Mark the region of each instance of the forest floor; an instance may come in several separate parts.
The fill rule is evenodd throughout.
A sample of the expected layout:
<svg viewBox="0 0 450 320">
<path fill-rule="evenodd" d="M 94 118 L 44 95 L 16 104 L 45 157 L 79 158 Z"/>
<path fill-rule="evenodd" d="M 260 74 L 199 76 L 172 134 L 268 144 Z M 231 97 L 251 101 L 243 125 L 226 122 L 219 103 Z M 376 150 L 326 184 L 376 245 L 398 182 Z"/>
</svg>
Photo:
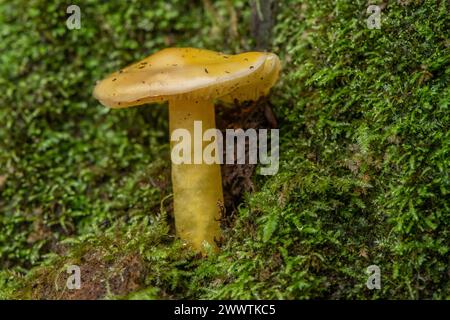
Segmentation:
<svg viewBox="0 0 450 320">
<path fill-rule="evenodd" d="M 248 1 L 106 1 L 85 0 L 81 6 L 81 29 L 68 30 L 66 7 L 58 1 L 33 1 L 0 2 L 0 88 L 0 298 L 78 299 L 450 299 L 449 241 L 450 237 L 449 179 L 450 121 L 450 52 L 448 2 L 427 0 L 373 1 L 380 11 L 379 30 L 368 24 L 376 13 L 369 13 L 367 0 L 347 1 L 309 0 L 279 1 L 275 24 L 265 47 L 279 56 L 283 64 L 279 81 L 265 100 L 240 105 L 217 104 L 217 123 L 220 128 L 280 128 L 280 170 L 273 176 L 257 175 L 258 165 L 226 165 L 222 169 L 226 214 L 222 222 L 223 238 L 219 253 L 202 257 L 187 249 L 176 236 L 173 228 L 167 105 L 161 105 L 108 111 L 91 96 L 97 79 L 166 47 L 190 47 L 205 48 L 230 54 L 249 51 L 260 45 L 251 29 L 252 8 Z M 81 268 L 82 289 L 73 291 L 65 286 L 72 264 Z M 381 268 L 381 290 L 370 290 L 366 285 L 370 265 Z"/>
</svg>

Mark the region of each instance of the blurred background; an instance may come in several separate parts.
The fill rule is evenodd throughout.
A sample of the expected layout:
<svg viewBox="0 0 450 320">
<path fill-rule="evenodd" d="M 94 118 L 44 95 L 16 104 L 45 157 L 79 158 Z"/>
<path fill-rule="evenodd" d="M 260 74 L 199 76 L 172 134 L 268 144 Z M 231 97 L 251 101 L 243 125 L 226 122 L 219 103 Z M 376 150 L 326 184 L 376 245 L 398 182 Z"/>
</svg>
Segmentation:
<svg viewBox="0 0 450 320">
<path fill-rule="evenodd" d="M 449 299 L 449 143 L 449 50 L 449 2 L 425 0 L 383 1 L 270 0 L 118 1 L 0 0 L 0 298 L 81 299 L 121 298 L 128 299 L 223 299 L 351 299 Z M 202 259 L 186 251 L 174 235 L 171 211 L 167 108 L 164 104 L 125 110 L 107 110 L 91 96 L 96 81 L 126 65 L 166 47 L 199 47 L 232 54 L 252 50 L 265 50 L 278 54 L 284 64 L 281 76 L 269 99 L 280 130 L 280 170 L 276 176 L 251 176 L 252 190 L 244 193 L 225 227 L 221 253 Z M 76 291 L 64 289 L 67 265 L 80 265 L 84 287 Z M 371 265 L 381 267 L 381 290 L 368 290 L 366 268 Z M 75 3 L 80 9 L 80 29 L 69 29 L 67 8 Z M 371 3 L 380 9 L 379 28 L 369 28 L 367 21 L 374 16 L 366 11 Z"/>
</svg>

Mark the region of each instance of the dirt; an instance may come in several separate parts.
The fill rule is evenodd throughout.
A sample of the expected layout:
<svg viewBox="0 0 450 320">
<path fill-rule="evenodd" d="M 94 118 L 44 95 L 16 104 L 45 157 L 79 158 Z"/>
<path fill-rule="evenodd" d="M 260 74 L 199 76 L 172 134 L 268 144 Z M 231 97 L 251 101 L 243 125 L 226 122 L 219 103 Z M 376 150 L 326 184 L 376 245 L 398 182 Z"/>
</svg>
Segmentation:
<svg viewBox="0 0 450 320">
<path fill-rule="evenodd" d="M 270 103 L 263 98 L 256 102 L 248 102 L 240 104 L 236 104 L 232 107 L 228 107 L 220 105 L 216 106 L 216 124 L 225 137 L 225 129 L 241 129 L 245 130 L 250 128 L 257 129 L 264 128 L 271 129 L 277 127 L 277 122 Z M 248 164 L 225 164 L 221 166 L 224 198 L 225 212 L 224 220 L 225 226 L 229 226 L 232 222 L 238 206 L 241 202 L 242 198 L 245 193 L 254 191 L 254 185 L 252 181 L 256 165 Z M 248 141 L 246 141 L 246 159 L 248 159 Z M 226 152 L 224 152 L 223 159 L 226 159 Z"/>
<path fill-rule="evenodd" d="M 145 278 L 145 270 L 143 262 L 138 254 L 128 254 L 124 256 L 109 260 L 105 260 L 104 254 L 95 250 L 91 250 L 83 256 L 81 260 L 73 264 L 80 266 L 80 289 L 68 289 L 67 286 L 68 279 L 74 274 L 68 272 L 69 263 L 60 267 L 60 270 L 55 274 L 49 274 L 42 277 L 38 277 L 32 288 L 32 299 L 55 300 L 92 300 L 105 298 L 108 294 L 112 295 L 123 296 L 141 287 Z"/>
</svg>

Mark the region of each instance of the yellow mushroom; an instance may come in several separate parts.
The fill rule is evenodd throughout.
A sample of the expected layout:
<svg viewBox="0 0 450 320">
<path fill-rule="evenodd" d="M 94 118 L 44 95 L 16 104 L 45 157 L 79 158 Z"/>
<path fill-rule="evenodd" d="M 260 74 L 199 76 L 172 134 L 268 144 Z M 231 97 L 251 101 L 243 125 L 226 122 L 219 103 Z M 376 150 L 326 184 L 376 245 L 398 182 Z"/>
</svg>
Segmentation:
<svg viewBox="0 0 450 320">
<path fill-rule="evenodd" d="M 169 48 L 158 52 L 109 76 L 97 84 L 94 90 L 94 96 L 104 105 L 111 108 L 124 108 L 151 103 L 169 102 L 169 124 L 171 135 L 178 129 L 185 129 L 194 135 L 194 121 L 201 121 L 203 130 L 215 128 L 214 100 L 219 99 L 227 101 L 240 100 L 255 100 L 267 93 L 277 80 L 281 62 L 274 53 L 250 52 L 234 55 L 229 55 L 207 50 L 191 48 Z M 220 225 L 221 205 L 223 201 L 220 165 L 216 163 L 175 164 L 172 160 L 172 178 L 175 222 L 177 235 L 196 250 L 205 252 L 207 246 L 217 249 L 216 241 L 221 238 Z M 204 142 L 201 149 L 206 148 Z M 217 136 L 213 140 L 217 142 Z"/>
</svg>

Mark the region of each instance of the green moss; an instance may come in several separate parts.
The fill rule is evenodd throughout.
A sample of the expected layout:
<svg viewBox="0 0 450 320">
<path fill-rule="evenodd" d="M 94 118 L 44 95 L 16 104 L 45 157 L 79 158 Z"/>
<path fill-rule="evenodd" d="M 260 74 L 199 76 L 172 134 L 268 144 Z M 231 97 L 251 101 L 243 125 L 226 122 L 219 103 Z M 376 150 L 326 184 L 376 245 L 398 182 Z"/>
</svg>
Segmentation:
<svg viewBox="0 0 450 320">
<path fill-rule="evenodd" d="M 449 267 L 449 140 L 450 62 L 448 4 L 444 1 L 391 1 L 383 8 L 381 30 L 366 28 L 367 1 L 282 1 L 270 50 L 279 54 L 284 64 L 283 74 L 271 97 L 279 121 L 281 138 L 279 174 L 267 177 L 255 176 L 256 192 L 246 196 L 232 227 L 224 230 L 226 241 L 219 255 L 203 259 L 191 255 L 175 240 L 165 213 L 170 194 L 166 106 L 112 112 L 103 108 L 90 96 L 94 82 L 109 73 L 156 50 L 172 45 L 202 47 L 231 52 L 248 50 L 253 41 L 248 34 L 249 8 L 243 1 L 233 1 L 240 33 L 236 36 L 226 21 L 231 11 L 227 1 L 214 1 L 213 12 L 198 2 L 172 1 L 132 2 L 82 3 L 82 30 L 68 31 L 65 26 L 65 5 L 40 0 L 17 6 L 3 1 L 0 5 L 0 84 L 3 90 L 0 100 L 0 262 L 0 298 L 35 296 L 43 285 L 53 295 L 55 278 L 64 265 L 93 251 L 98 261 L 118 270 L 127 264 L 123 257 L 137 255 L 145 275 L 137 287 L 103 295 L 109 298 L 353 298 L 376 299 L 450 298 Z M 371 291 L 366 288 L 366 267 L 376 263 L 382 271 L 382 289 Z M 53 254 L 63 249 L 64 255 Z"/>
</svg>

